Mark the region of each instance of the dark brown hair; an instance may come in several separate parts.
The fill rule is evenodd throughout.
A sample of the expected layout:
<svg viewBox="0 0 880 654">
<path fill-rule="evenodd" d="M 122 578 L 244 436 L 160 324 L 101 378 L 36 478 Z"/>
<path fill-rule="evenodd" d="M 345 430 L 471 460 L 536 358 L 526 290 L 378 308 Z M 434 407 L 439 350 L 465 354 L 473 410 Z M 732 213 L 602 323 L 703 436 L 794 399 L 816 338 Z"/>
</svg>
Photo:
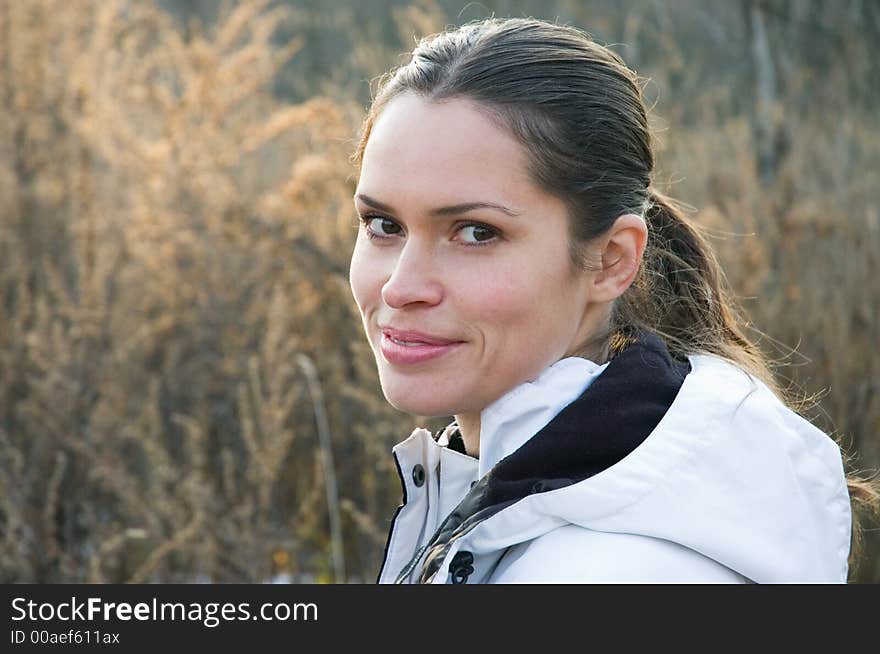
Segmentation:
<svg viewBox="0 0 880 654">
<path fill-rule="evenodd" d="M 619 216 L 629 213 L 645 217 L 649 234 L 643 262 L 631 287 L 614 304 L 606 327 L 578 351 L 601 363 L 624 349 L 636 331 L 644 328 L 662 336 L 674 358 L 685 359 L 691 353 L 707 353 L 723 357 L 764 382 L 791 408 L 802 409 L 774 380 L 769 361 L 744 333 L 742 314 L 727 289 L 723 274 L 708 243 L 675 202 L 651 187 L 654 159 L 641 79 L 614 52 L 600 45 L 580 30 L 531 18 L 491 19 L 471 23 L 421 40 L 408 63 L 384 75 L 364 124 L 354 162 L 360 165 L 373 124 L 384 107 L 396 96 L 409 91 L 436 102 L 466 97 L 519 140 L 528 154 L 530 174 L 538 186 L 566 202 L 569 209 L 572 265 L 585 269 L 590 267 L 584 246 L 608 230 Z M 848 485 L 854 509 L 877 512 L 880 495 L 875 481 L 849 476 Z M 859 511 L 854 511 L 850 564 L 852 572 L 862 547 Z"/>
</svg>

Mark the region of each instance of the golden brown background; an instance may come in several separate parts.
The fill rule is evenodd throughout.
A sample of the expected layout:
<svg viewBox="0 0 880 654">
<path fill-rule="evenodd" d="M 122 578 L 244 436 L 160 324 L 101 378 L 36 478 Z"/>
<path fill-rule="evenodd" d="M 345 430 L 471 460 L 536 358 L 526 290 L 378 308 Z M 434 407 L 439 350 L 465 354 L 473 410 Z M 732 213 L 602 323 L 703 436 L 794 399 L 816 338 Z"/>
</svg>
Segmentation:
<svg viewBox="0 0 880 654">
<path fill-rule="evenodd" d="M 811 417 L 858 455 L 853 470 L 880 467 L 880 120 L 880 4 L 874 0 L 690 0 L 546 2 L 364 1 L 0 0 L 0 582 L 373 581 L 381 560 L 387 525 L 401 495 L 389 449 L 417 424 L 443 425 L 397 413 L 385 404 L 347 282 L 347 266 L 357 227 L 351 199 L 356 179 L 348 158 L 376 76 L 404 59 L 416 37 L 483 16 L 533 16 L 580 26 L 621 54 L 648 82 L 659 160 L 657 185 L 694 206 L 694 219 L 709 230 L 730 281 L 785 382 L 820 400 Z M 869 558 L 852 580 L 880 582 L 880 536 L 868 533 Z"/>
</svg>

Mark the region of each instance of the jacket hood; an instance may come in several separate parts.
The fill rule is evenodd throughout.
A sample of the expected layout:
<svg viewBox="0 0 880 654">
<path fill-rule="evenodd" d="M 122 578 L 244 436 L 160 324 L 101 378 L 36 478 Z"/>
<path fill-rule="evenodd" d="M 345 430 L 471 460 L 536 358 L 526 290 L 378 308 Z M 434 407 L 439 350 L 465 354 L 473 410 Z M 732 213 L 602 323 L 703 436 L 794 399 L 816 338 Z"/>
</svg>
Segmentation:
<svg viewBox="0 0 880 654">
<path fill-rule="evenodd" d="M 474 486 L 400 575 L 401 580 L 422 560 L 420 581 L 430 581 L 458 540 L 468 534 L 468 548 L 475 553 L 496 550 L 529 540 L 567 523 L 593 530 L 644 535 L 671 541 L 695 550 L 755 582 L 816 581 L 845 581 L 850 543 L 850 505 L 839 448 L 826 434 L 786 407 L 764 384 L 727 361 L 708 355 L 691 355 L 686 362 L 673 360 L 660 337 L 641 331 L 633 343 L 614 358 L 583 392 L 511 454 L 500 459 Z M 449 448 L 465 451 L 453 424 L 445 431 Z M 515 411 L 535 411 L 528 393 L 521 393 Z"/>
</svg>

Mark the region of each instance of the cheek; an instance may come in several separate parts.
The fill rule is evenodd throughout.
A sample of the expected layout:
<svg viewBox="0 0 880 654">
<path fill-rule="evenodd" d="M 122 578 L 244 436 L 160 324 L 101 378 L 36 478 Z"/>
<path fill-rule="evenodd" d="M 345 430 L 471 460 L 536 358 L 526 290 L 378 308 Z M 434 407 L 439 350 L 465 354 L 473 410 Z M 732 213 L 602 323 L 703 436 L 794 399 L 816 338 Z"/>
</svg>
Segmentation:
<svg viewBox="0 0 880 654">
<path fill-rule="evenodd" d="M 381 277 L 379 266 L 375 265 L 364 246 L 363 237 L 359 236 L 353 252 L 350 264 L 349 281 L 352 294 L 359 309 L 362 314 L 375 302 L 381 289 Z"/>
<path fill-rule="evenodd" d="M 479 291 L 460 296 L 469 308 L 468 312 L 474 320 L 479 322 L 488 339 L 487 345 L 491 348 L 501 348 L 527 358 L 532 353 L 540 358 L 544 350 L 558 350 L 556 342 L 566 338 L 577 320 L 579 294 L 574 292 L 566 269 L 557 270 L 555 266 L 538 265 L 520 260 L 517 264 L 504 266 L 479 277 L 483 282 L 469 287 Z"/>
<path fill-rule="evenodd" d="M 469 318 L 478 323 L 488 339 L 488 346 L 502 346 L 506 342 L 530 340 L 529 333 L 535 328 L 530 326 L 539 318 L 536 314 L 536 302 L 540 302 L 543 286 L 531 271 L 524 270 L 522 265 L 513 264 L 494 266 L 490 269 L 470 274 L 456 284 L 458 290 L 456 306 Z"/>
</svg>

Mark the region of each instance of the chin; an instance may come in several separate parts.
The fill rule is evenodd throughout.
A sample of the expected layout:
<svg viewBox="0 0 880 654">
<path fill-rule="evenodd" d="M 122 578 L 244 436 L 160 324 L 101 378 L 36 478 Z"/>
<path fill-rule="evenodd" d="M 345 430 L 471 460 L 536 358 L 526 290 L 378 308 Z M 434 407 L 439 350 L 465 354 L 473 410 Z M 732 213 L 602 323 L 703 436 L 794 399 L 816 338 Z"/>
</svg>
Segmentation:
<svg viewBox="0 0 880 654">
<path fill-rule="evenodd" d="M 418 399 L 410 397 L 394 399 L 386 395 L 386 399 L 392 406 L 398 410 L 412 415 L 426 417 L 438 417 L 455 415 L 456 411 L 446 409 L 444 404 L 431 400 L 419 401 Z"/>
<path fill-rule="evenodd" d="M 383 387 L 383 392 L 387 401 L 395 408 L 403 412 L 422 417 L 435 417 L 452 416 L 459 412 L 459 408 L 456 403 L 435 393 L 416 394 L 412 392 L 412 386 L 408 388 L 387 389 Z"/>
</svg>

